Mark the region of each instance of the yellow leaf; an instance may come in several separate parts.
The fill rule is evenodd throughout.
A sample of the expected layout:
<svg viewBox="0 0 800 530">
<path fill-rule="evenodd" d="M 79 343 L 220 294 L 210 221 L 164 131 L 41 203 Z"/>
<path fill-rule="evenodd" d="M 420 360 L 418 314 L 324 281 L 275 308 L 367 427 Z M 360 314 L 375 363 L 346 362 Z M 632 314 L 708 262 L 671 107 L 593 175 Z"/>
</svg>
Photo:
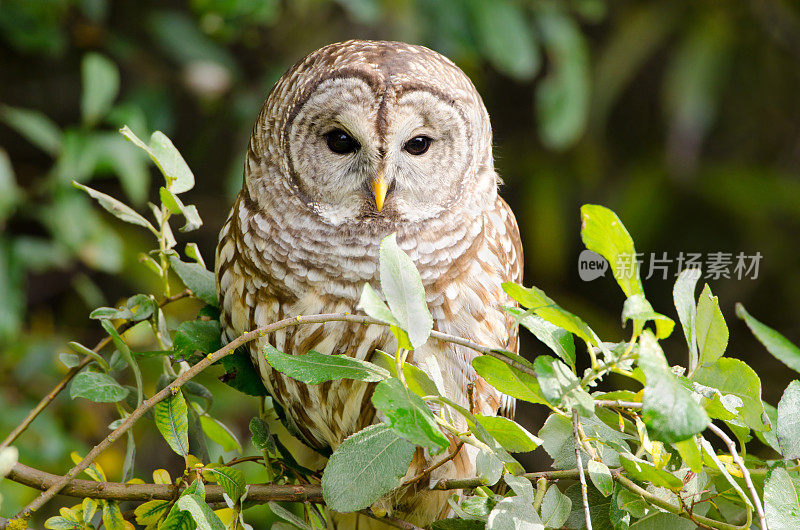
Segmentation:
<svg viewBox="0 0 800 530">
<path fill-rule="evenodd" d="M 156 484 L 165 484 L 170 485 L 172 484 L 172 480 L 168 471 L 164 469 L 158 469 L 152 472 L 153 479 Z"/>
</svg>

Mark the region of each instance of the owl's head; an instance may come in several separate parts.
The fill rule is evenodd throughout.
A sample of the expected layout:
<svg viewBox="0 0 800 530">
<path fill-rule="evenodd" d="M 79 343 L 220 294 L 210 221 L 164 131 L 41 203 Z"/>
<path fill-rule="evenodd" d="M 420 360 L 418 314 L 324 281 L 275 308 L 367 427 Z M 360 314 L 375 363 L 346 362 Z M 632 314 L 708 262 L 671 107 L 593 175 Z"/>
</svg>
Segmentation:
<svg viewBox="0 0 800 530">
<path fill-rule="evenodd" d="M 270 94 L 256 123 L 248 154 L 246 185 L 255 201 L 278 185 L 328 223 L 338 224 L 355 221 L 370 222 L 380 218 L 397 221 L 419 221 L 434 217 L 457 204 L 471 203 L 482 195 L 495 192 L 496 183 L 491 150 L 491 128 L 484 104 L 470 80 L 452 61 L 429 49 L 397 42 L 350 41 L 326 46 L 305 57 L 284 74 Z"/>
</svg>

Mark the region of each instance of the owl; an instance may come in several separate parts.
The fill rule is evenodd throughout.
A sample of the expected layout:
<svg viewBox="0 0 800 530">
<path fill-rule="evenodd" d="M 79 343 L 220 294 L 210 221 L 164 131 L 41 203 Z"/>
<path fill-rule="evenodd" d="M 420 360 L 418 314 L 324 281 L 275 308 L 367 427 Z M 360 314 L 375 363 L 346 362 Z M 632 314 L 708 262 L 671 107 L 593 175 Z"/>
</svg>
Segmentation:
<svg viewBox="0 0 800 530">
<path fill-rule="evenodd" d="M 396 42 L 352 40 L 323 47 L 296 63 L 276 83 L 257 118 L 248 148 L 242 189 L 220 234 L 215 266 L 224 338 L 227 342 L 247 331 L 284 318 L 300 315 L 355 312 L 365 282 L 379 288 L 378 252 L 381 239 L 395 232 L 398 244 L 416 264 L 422 279 L 435 329 L 492 347 L 518 351 L 517 323 L 501 307 L 513 304 L 501 287 L 502 282 L 521 282 L 523 259 L 517 223 L 509 207 L 497 193 L 499 178 L 494 170 L 490 119 L 481 98 L 468 77 L 452 61 L 425 47 Z M 335 450 L 346 437 L 380 420 L 370 401 L 374 385 L 346 379 L 308 386 L 272 370 L 260 353 L 267 343 L 288 354 L 303 354 L 311 350 L 369 360 L 375 349 L 395 351 L 397 344 L 387 327 L 333 322 L 288 328 L 250 343 L 251 357 L 272 397 L 282 405 L 288 425 L 310 447 L 325 451 Z M 452 400 L 477 413 L 512 415 L 515 401 L 500 394 L 476 374 L 471 364 L 475 351 L 432 339 L 409 355 L 408 361 L 428 373 Z M 427 485 L 416 484 L 394 494 L 389 504 L 396 515 L 421 526 L 448 515 L 447 492 L 426 491 Z M 432 477 L 475 477 L 475 451 L 465 445 L 456 458 L 436 470 Z M 407 475 L 415 476 L 434 460 L 419 447 Z"/>
</svg>

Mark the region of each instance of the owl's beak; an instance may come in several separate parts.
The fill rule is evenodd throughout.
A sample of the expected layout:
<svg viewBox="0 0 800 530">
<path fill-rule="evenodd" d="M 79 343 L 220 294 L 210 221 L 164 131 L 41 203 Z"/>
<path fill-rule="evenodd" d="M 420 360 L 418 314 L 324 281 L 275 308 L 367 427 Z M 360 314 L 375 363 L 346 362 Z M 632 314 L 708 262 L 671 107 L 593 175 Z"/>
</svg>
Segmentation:
<svg viewBox="0 0 800 530">
<path fill-rule="evenodd" d="M 377 176 L 372 183 L 372 189 L 375 200 L 375 204 L 378 212 L 382 210 L 388 189 L 388 184 L 381 171 Z"/>
</svg>

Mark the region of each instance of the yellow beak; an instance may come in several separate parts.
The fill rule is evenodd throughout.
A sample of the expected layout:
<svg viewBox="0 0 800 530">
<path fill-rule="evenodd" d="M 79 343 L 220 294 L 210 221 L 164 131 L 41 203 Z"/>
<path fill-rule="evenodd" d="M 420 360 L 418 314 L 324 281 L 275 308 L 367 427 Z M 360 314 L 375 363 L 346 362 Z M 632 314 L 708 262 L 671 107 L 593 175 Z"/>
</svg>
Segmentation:
<svg viewBox="0 0 800 530">
<path fill-rule="evenodd" d="M 382 172 L 377 175 L 377 176 L 372 183 L 372 188 L 376 206 L 379 213 L 382 210 L 388 189 L 388 184 L 384 178 Z"/>
</svg>

